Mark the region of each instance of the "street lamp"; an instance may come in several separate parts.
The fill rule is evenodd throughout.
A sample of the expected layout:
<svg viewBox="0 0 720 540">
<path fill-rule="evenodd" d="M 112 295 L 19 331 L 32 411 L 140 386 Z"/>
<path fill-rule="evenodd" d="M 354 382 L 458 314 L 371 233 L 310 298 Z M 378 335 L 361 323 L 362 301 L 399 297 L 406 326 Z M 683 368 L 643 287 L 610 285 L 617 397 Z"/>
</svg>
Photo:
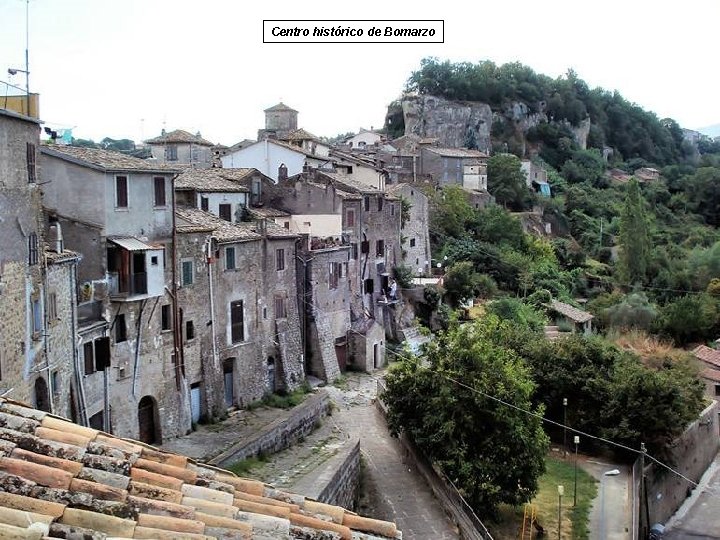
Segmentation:
<svg viewBox="0 0 720 540">
<path fill-rule="evenodd" d="M 574 474 L 574 498 L 573 507 L 576 507 L 577 501 L 577 460 L 578 446 L 580 441 L 580 437 L 576 434 L 573 441 L 575 446 L 575 451 Z"/>
<path fill-rule="evenodd" d="M 568 456 L 567 455 L 567 420 L 566 422 L 568 399 L 563 397 L 563 418 L 564 436 L 563 441 L 564 453 L 564 457 Z"/>
<path fill-rule="evenodd" d="M 558 485 L 558 495 L 559 499 L 558 510 L 558 540 L 561 540 L 561 529 L 562 509 L 562 498 L 564 494 L 564 485 Z"/>
</svg>

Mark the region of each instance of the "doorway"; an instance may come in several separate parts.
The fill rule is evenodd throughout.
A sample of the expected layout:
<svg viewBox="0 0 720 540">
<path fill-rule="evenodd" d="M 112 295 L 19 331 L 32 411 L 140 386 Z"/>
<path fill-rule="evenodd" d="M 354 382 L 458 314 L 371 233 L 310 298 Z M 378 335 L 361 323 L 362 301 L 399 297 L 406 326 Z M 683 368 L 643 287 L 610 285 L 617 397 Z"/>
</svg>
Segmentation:
<svg viewBox="0 0 720 540">
<path fill-rule="evenodd" d="M 150 396 L 145 396 L 139 401 L 138 410 L 139 440 L 148 444 L 153 444 L 157 442 L 159 438 L 157 433 L 156 418 L 156 407 L 155 400 Z"/>
</svg>

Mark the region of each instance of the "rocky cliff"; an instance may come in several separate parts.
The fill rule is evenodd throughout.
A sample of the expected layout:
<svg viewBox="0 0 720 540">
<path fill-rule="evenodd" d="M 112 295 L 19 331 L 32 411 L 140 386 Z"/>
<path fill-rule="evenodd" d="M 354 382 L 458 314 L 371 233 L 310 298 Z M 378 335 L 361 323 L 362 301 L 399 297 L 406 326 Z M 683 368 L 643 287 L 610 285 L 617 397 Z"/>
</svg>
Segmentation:
<svg viewBox="0 0 720 540">
<path fill-rule="evenodd" d="M 498 110 L 493 110 L 487 103 L 464 101 L 451 101 L 441 97 L 427 95 L 407 94 L 400 101 L 404 123 L 404 133 L 425 137 L 438 138 L 440 146 L 457 147 L 468 146 L 469 141 L 474 141 L 478 149 L 488 151 L 492 148 L 494 140 L 493 123 L 499 126 L 501 130 L 512 133 L 520 146 L 520 152 L 527 154 L 527 145 L 525 136 L 529 130 L 542 122 L 547 122 L 548 118 L 544 111 L 544 103 L 537 103 L 536 112 L 532 111 L 527 104 L 520 102 L 513 102 Z M 579 146 L 585 149 L 591 121 L 587 119 L 578 126 L 569 126 L 572 131 Z"/>
</svg>

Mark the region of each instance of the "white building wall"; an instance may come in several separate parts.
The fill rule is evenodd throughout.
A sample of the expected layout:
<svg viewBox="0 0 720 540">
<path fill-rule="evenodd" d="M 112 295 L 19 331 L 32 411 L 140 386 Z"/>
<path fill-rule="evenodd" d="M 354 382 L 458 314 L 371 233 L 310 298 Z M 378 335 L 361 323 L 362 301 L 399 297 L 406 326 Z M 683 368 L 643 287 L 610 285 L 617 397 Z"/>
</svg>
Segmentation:
<svg viewBox="0 0 720 540">
<path fill-rule="evenodd" d="M 302 172 L 305 161 L 305 155 L 283 146 L 274 143 L 268 140 L 264 140 L 221 157 L 223 168 L 254 168 L 277 182 L 278 178 L 278 169 L 282 163 L 288 168 L 288 176 L 292 176 Z"/>
<path fill-rule="evenodd" d="M 236 221 L 240 209 L 247 206 L 247 193 L 222 193 L 212 192 L 210 193 L 197 193 L 197 197 L 196 204 L 197 208 L 201 208 L 201 198 L 205 196 L 208 200 L 208 211 L 212 214 L 219 217 L 219 204 L 231 204 L 231 214 Z"/>
</svg>

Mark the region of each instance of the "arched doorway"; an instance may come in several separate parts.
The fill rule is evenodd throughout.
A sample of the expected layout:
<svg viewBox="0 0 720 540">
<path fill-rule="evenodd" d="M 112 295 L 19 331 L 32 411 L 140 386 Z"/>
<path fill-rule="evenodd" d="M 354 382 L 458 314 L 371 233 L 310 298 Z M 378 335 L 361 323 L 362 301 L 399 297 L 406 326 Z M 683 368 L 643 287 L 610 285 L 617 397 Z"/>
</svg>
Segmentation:
<svg viewBox="0 0 720 540">
<path fill-rule="evenodd" d="M 159 438 L 156 423 L 156 409 L 155 400 L 150 396 L 145 396 L 139 401 L 138 410 L 139 440 L 148 444 L 153 444 L 157 442 Z"/>
<path fill-rule="evenodd" d="M 35 381 L 34 387 L 35 389 L 35 407 L 39 410 L 50 412 L 50 403 L 49 394 L 48 390 L 47 383 L 43 377 L 38 377 Z"/>
</svg>

